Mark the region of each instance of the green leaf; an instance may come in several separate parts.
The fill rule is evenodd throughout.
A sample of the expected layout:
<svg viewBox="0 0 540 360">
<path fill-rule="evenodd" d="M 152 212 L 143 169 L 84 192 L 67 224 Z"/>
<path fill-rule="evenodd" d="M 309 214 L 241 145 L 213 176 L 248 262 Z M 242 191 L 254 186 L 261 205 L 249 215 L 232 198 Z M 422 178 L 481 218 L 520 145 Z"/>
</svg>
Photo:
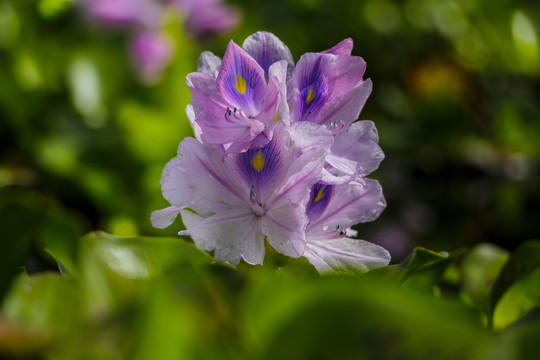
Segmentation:
<svg viewBox="0 0 540 360">
<path fill-rule="evenodd" d="M 244 336 L 255 351 L 253 358 L 268 359 L 326 359 L 353 358 L 357 359 L 434 358 L 440 359 L 475 358 L 484 352 L 494 341 L 490 333 L 481 326 L 476 317 L 468 308 L 457 301 L 452 302 L 434 298 L 430 295 L 404 288 L 395 282 L 361 276 L 357 277 L 328 277 L 306 281 L 290 278 L 275 278 L 259 279 L 245 297 L 242 308 L 244 325 L 240 325 Z"/>
<path fill-rule="evenodd" d="M 506 347 L 509 351 L 505 359 L 522 359 L 526 360 L 530 359 L 534 359 L 538 357 L 538 340 L 540 337 L 540 307 L 537 307 L 516 323 L 498 336 L 501 343 L 505 343 Z"/>
<path fill-rule="evenodd" d="M 520 245 L 512 255 L 502 270 L 493 287 L 490 300 L 493 327 L 497 329 L 503 329 L 535 306 L 540 299 L 539 295 L 540 289 L 540 282 L 535 282 L 539 275 L 540 271 L 540 241 L 534 240 Z"/>
<path fill-rule="evenodd" d="M 146 237 L 120 237 L 101 232 L 96 232 L 83 237 L 80 244 L 81 250 L 80 258 L 84 288 L 91 313 L 96 314 L 113 310 L 144 298 L 149 281 L 165 274 L 179 264 L 199 265 L 208 264 L 212 259 L 207 253 L 200 250 L 193 244 L 178 238 Z"/>
<path fill-rule="evenodd" d="M 84 311 L 83 304 L 77 281 L 73 277 L 55 274 L 45 274 L 32 276 L 22 275 L 17 278 L 3 304 L 3 312 L 7 321 L 13 324 L 20 325 L 44 335 L 59 334 L 66 334 L 75 329 L 84 321 Z"/>
<path fill-rule="evenodd" d="M 5 204 L 0 204 L 0 247 L 2 250 L 0 252 L 0 301 L 9 286 L 13 277 L 21 270 L 36 238 L 38 234 L 37 231 L 43 219 L 43 214 L 31 207 L 21 203 L 9 203 Z"/>
<path fill-rule="evenodd" d="M 207 253 L 198 249 L 195 245 L 180 238 L 152 237 L 124 237 L 116 236 L 102 232 L 94 232 L 82 238 L 82 257 L 96 257 L 110 270 L 127 279 L 144 279 L 155 278 L 176 264 L 180 263 L 203 264 L 209 263 L 212 259 Z"/>
<path fill-rule="evenodd" d="M 423 289 L 430 292 L 443 275 L 452 262 L 455 256 L 459 255 L 461 252 L 458 251 L 451 254 L 451 255 L 445 252 L 438 253 L 421 247 L 416 247 L 413 251 L 412 255 L 402 273 L 401 272 L 400 281 L 407 287 L 412 287 L 418 289 Z"/>
<path fill-rule="evenodd" d="M 482 310 L 484 314 L 489 315 L 490 307 L 490 294 L 496 279 L 510 255 L 507 251 L 491 244 L 480 244 L 468 252 L 465 256 L 461 265 L 462 285 L 461 295 L 464 300 L 472 304 Z"/>
<path fill-rule="evenodd" d="M 497 331 L 503 330 L 513 323 L 518 320 L 536 307 L 540 306 L 540 267 L 533 272 L 522 277 L 509 288 L 499 300 L 494 310 L 493 317 L 493 329 Z"/>
<path fill-rule="evenodd" d="M 137 330 L 133 349 L 130 350 L 132 359 L 161 359 L 166 360 L 195 358 L 196 353 L 196 346 L 201 344 L 200 314 L 197 302 L 179 298 L 174 294 L 173 289 L 164 282 L 157 282 L 151 289 L 145 302 L 140 315 L 136 324 Z"/>
<path fill-rule="evenodd" d="M 51 351 L 58 339 L 72 338 L 73 332 L 80 332 L 86 323 L 86 313 L 77 281 L 74 277 L 55 274 L 44 274 L 29 276 L 22 274 L 15 280 L 2 305 L 2 319 L 0 319 L 0 354 L 5 355 L 10 354 L 9 358 L 26 355 L 36 355 Z M 64 340 L 63 345 L 71 344 L 71 341 Z"/>
<path fill-rule="evenodd" d="M 51 255 L 66 271 L 73 275 L 77 275 L 79 270 L 77 266 L 78 256 L 79 236 L 78 229 L 66 219 L 52 219 L 43 230 L 41 236 L 43 240 L 43 244 L 45 251 Z"/>
</svg>

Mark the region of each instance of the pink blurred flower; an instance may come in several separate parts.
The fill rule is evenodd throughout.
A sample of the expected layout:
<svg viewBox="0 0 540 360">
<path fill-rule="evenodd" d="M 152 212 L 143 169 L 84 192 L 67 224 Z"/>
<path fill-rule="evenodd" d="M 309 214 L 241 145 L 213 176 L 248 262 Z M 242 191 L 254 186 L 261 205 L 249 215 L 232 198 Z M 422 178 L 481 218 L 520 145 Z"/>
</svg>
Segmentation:
<svg viewBox="0 0 540 360">
<path fill-rule="evenodd" d="M 161 34 L 154 32 L 141 32 L 136 35 L 132 41 L 130 50 L 131 58 L 143 81 L 150 83 L 158 81 L 164 69 L 169 63 L 172 55 L 172 51 L 169 40 Z"/>
<path fill-rule="evenodd" d="M 187 31 L 194 37 L 199 38 L 219 34 L 230 30 L 238 24 L 239 15 L 238 11 L 222 3 L 222 0 L 80 0 L 83 8 L 94 22 L 107 27 L 130 31 L 134 33 L 130 40 L 130 57 L 143 82 L 153 83 L 159 80 L 161 73 L 172 59 L 173 52 L 170 42 L 159 32 L 163 25 L 163 15 L 168 10 L 175 10 L 182 17 Z"/>
<path fill-rule="evenodd" d="M 185 22 L 185 25 L 189 33 L 198 38 L 214 35 L 230 31 L 237 25 L 240 15 L 236 9 L 224 4 L 222 0 L 169 0 L 179 8 Z"/>
<path fill-rule="evenodd" d="M 83 5 L 90 15 L 92 19 L 102 24 L 118 28 L 143 26 L 153 28 L 158 27 L 160 23 L 163 10 L 158 1 L 148 0 L 83 0 Z"/>
</svg>

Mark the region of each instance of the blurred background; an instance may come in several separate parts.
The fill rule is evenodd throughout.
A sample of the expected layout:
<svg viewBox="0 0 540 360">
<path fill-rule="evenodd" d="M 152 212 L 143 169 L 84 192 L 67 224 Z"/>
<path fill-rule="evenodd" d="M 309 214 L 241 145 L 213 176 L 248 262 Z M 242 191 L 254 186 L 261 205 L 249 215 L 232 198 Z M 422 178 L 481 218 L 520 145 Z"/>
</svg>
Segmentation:
<svg viewBox="0 0 540 360">
<path fill-rule="evenodd" d="M 349 36 L 355 41 L 354 53 L 367 61 L 366 77 L 372 78 L 375 87 L 360 117 L 375 121 L 386 158 L 372 176 L 381 182 L 389 206 L 376 222 L 358 225 L 359 237 L 387 247 L 398 263 L 418 244 L 437 251 L 473 246 L 486 241 L 511 250 L 525 240 L 540 237 L 540 62 L 539 37 L 540 4 L 534 1 L 442 0 L 372 0 L 358 1 L 290 0 L 227 0 L 226 4 L 213 0 L 132 1 L 128 7 L 119 0 L 0 0 L 0 228 L 4 229 L 3 247 L 13 254 L 10 261 L 38 270 L 57 267 L 46 251 L 58 240 L 73 246 L 64 247 L 75 254 L 79 236 L 95 229 L 118 235 L 175 235 L 182 225 L 179 220 L 165 231 L 151 228 L 149 212 L 168 206 L 161 194 L 159 181 L 164 164 L 175 155 L 178 142 L 192 133 L 184 110 L 190 99 L 184 76 L 196 69 L 197 57 L 206 49 L 222 57 L 229 39 L 241 44 L 246 37 L 259 30 L 271 31 L 290 47 L 296 62 L 302 53 L 326 50 Z"/>
<path fill-rule="evenodd" d="M 271 0 L 0 0 L 0 359 L 336 359 L 531 359 L 537 357 L 540 322 L 540 243 L 526 241 L 540 238 L 540 5 L 539 1 L 501 0 Z M 357 225 L 359 237 L 386 246 L 399 266 L 382 268 L 362 276 L 318 277 L 306 262 L 282 259 L 273 251 L 264 267 L 240 265 L 236 270 L 212 262 L 210 257 L 175 235 L 183 227 L 179 219 L 165 231 L 151 228 L 150 212 L 167 206 L 158 183 L 165 163 L 175 155 L 179 141 L 193 134 L 184 111 L 191 98 L 184 77 L 195 70 L 198 56 L 207 49 L 222 57 L 230 38 L 239 44 L 259 29 L 272 32 L 288 45 L 296 61 L 304 52 L 323 51 L 349 37 L 355 40 L 353 54 L 364 58 L 375 88 L 359 118 L 375 121 L 386 158 L 372 176 L 381 182 L 389 206 L 375 222 Z"/>
</svg>

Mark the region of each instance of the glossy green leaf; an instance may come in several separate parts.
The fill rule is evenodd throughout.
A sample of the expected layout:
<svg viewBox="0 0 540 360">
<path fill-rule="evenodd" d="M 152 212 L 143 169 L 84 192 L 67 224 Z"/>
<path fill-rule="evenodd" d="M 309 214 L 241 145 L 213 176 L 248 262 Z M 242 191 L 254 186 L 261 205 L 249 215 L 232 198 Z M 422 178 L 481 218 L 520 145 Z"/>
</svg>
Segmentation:
<svg viewBox="0 0 540 360">
<path fill-rule="evenodd" d="M 180 238 L 142 237 L 120 237 L 101 232 L 95 232 L 81 238 L 81 251 L 80 258 L 84 285 L 87 299 L 93 313 L 104 311 L 119 307 L 126 303 L 130 303 L 144 297 L 148 281 L 163 275 L 179 264 L 201 265 L 210 263 L 211 258 L 207 253 L 200 250 L 193 245 Z"/>
<path fill-rule="evenodd" d="M 400 275 L 400 280 L 405 286 L 430 291 L 437 283 L 458 253 L 454 253 L 451 255 L 445 252 L 437 253 L 428 249 L 420 247 L 418 247 L 413 250 L 411 257 Z"/>
<path fill-rule="evenodd" d="M 461 278 L 462 288 L 461 295 L 464 300 L 472 304 L 482 310 L 486 315 L 489 314 L 490 302 L 490 294 L 496 279 L 510 255 L 507 251 L 494 245 L 485 243 L 477 246 L 469 251 L 465 256 L 461 265 Z"/>
<path fill-rule="evenodd" d="M 522 314 L 528 307 L 530 311 L 530 302 L 535 302 L 534 298 L 538 290 L 533 281 L 540 267 L 540 241 L 535 240 L 524 243 L 517 248 L 503 268 L 498 277 L 493 287 L 490 300 L 492 317 L 495 317 L 495 311 L 499 312 L 497 323 L 498 328 L 503 327 L 509 324 L 511 318 L 515 319 L 518 313 Z M 508 295 L 507 304 L 514 302 L 521 310 L 513 309 L 511 305 L 506 311 L 510 311 L 515 314 L 511 316 L 504 315 L 504 311 L 497 309 L 501 300 L 510 289 L 513 292 Z M 516 289 L 511 289 L 514 285 Z M 494 324 L 496 319 L 493 319 Z"/>
<path fill-rule="evenodd" d="M 535 271 L 523 276 L 510 287 L 499 300 L 493 312 L 493 329 L 499 331 L 504 329 L 525 315 L 534 308 L 540 306 L 540 268 L 537 268 Z"/>
<path fill-rule="evenodd" d="M 94 232 L 82 238 L 82 257 L 91 256 L 98 258 L 105 265 L 119 275 L 128 279 L 148 279 L 158 276 L 177 263 L 206 264 L 211 261 L 211 257 L 205 252 L 198 249 L 195 245 L 180 238 L 150 237 L 124 237 L 116 236 L 102 232 Z"/>
<path fill-rule="evenodd" d="M 193 358 L 196 354 L 196 350 L 201 334 L 199 316 L 198 303 L 186 301 L 176 296 L 172 288 L 162 281 L 153 285 L 137 322 L 136 340 L 133 349 L 129 351 L 131 354 L 130 358 L 143 360 L 153 358 L 167 360 Z"/>
<path fill-rule="evenodd" d="M 406 289 L 392 282 L 361 277 L 334 277 L 302 281 L 291 279 L 267 279 L 255 285 L 247 295 L 243 304 L 244 322 L 243 333 L 257 351 L 254 357 L 265 359 L 327 359 L 346 358 L 365 359 L 426 358 L 449 359 L 478 359 L 492 343 L 493 339 L 466 307 L 456 302 L 444 301 L 423 293 Z"/>
<path fill-rule="evenodd" d="M 6 320 L 10 323 L 28 328 L 44 336 L 50 336 L 56 334 L 66 334 L 77 328 L 85 321 L 85 309 L 77 280 L 70 276 L 54 274 L 45 274 L 30 276 L 22 275 L 17 278 L 4 302 L 2 307 Z"/>
</svg>

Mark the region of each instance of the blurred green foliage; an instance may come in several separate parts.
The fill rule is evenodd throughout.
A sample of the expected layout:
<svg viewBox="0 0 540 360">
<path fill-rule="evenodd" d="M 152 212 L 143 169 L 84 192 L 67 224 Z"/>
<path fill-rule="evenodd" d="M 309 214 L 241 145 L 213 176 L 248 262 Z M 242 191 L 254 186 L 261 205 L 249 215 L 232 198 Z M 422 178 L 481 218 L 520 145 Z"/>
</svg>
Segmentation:
<svg viewBox="0 0 540 360">
<path fill-rule="evenodd" d="M 12 356 L 54 359 L 121 359 L 125 358 L 190 359 L 232 358 L 237 359 L 333 359 L 338 358 L 399 359 L 529 359 L 535 356 L 538 347 L 531 341 L 540 334 L 537 311 L 531 311 L 525 318 L 520 303 L 511 303 L 505 299 L 538 292 L 538 281 L 523 282 L 524 273 L 538 274 L 540 255 L 530 250 L 540 248 L 540 242 L 530 242 L 520 247 L 503 268 L 492 269 L 491 283 L 470 281 L 479 277 L 479 269 L 466 265 L 469 258 L 504 252 L 483 244 L 470 253 L 437 254 L 422 248 L 415 249 L 411 258 L 396 266 L 373 271 L 364 275 L 320 277 L 309 270 L 307 262 L 290 259 L 284 266 L 240 267 L 236 270 L 213 262 L 209 256 L 190 243 L 178 238 L 119 237 L 100 232 L 81 237 L 76 263 L 77 275 L 49 273 L 18 276 L 3 303 L 0 325 L 0 352 Z M 498 329 L 497 314 L 474 303 L 460 300 L 465 294 L 481 303 L 491 298 L 494 308 L 507 307 L 506 314 L 520 311 L 519 316 L 504 324 L 506 330 Z M 537 260 L 516 268 L 516 258 L 525 254 Z M 492 315 L 497 333 L 490 329 Z"/>
<path fill-rule="evenodd" d="M 231 36 L 238 43 L 257 30 L 272 31 L 288 45 L 296 59 L 305 52 L 323 50 L 350 36 L 356 44 L 352 54 L 364 57 L 375 88 L 360 117 L 375 121 L 386 158 L 375 175 L 382 184 L 389 207 L 377 221 L 357 227 L 361 237 L 390 249 L 394 265 L 359 276 L 319 278 L 308 263 L 271 254 L 263 268 L 242 264 L 236 269 L 214 264 L 209 256 L 175 234 L 182 228 L 180 220 L 164 231 L 150 227 L 149 212 L 168 206 L 161 196 L 159 181 L 164 164 L 173 157 L 181 139 L 193 135 L 184 111 L 190 97 L 184 76 L 195 70 L 198 54 L 205 49 L 222 56 L 230 36 L 196 41 L 184 32 L 178 16 L 167 16 L 164 30 L 175 44 L 174 57 L 160 82 L 151 86 L 138 81 L 128 55 L 127 34 L 93 25 L 76 0 L 0 0 L 0 301 L 0 357 L 27 359 L 184 359 L 263 358 L 327 359 L 342 358 L 391 359 L 531 359 L 537 355 L 540 324 L 540 244 L 530 239 L 540 239 L 540 141 L 540 57 L 539 42 L 540 4 L 534 1 L 440 0 L 333 0 L 230 0 L 243 10 L 243 23 Z"/>
</svg>

